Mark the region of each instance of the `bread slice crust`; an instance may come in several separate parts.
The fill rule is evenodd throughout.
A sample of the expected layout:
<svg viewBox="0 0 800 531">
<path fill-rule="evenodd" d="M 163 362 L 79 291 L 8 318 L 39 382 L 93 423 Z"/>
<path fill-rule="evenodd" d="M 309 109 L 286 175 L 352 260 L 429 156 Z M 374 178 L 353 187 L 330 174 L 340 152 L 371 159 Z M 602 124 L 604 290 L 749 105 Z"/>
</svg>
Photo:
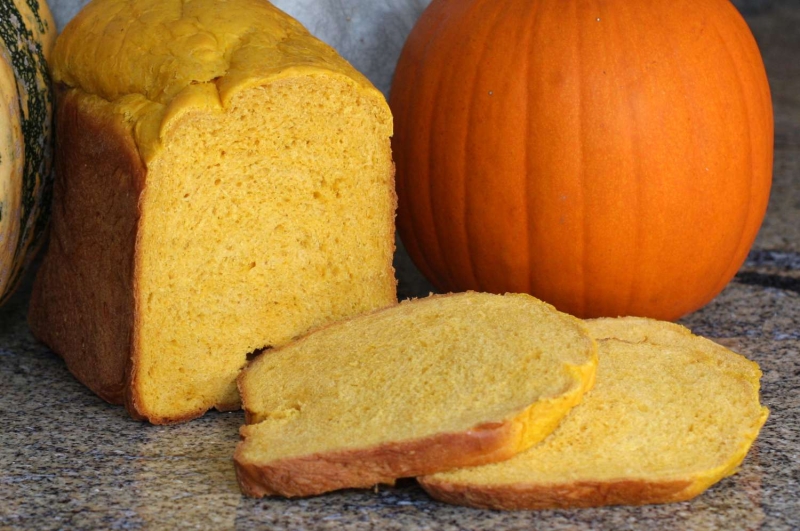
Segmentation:
<svg viewBox="0 0 800 531">
<path fill-rule="evenodd" d="M 416 440 L 384 444 L 370 448 L 347 450 L 294 457 L 264 464 L 250 462 L 246 459 L 243 442 L 238 445 L 234 455 L 238 483 L 243 493 L 253 497 L 280 495 L 286 497 L 310 496 L 344 488 L 367 488 L 379 484 L 392 484 L 399 478 L 420 476 L 451 469 L 497 462 L 508 459 L 546 437 L 556 428 L 564 413 L 579 403 L 584 393 L 594 384 L 594 374 L 588 367 L 582 383 L 562 396 L 545 400 L 532 405 L 514 418 L 503 422 L 484 423 L 464 432 L 439 434 Z M 244 440 L 248 435 L 248 426 L 243 426 L 240 433 Z"/>
<path fill-rule="evenodd" d="M 733 448 L 723 461 L 714 466 L 688 473 L 656 474 L 649 476 L 643 473 L 598 479 L 584 477 L 565 469 L 563 480 L 539 481 L 502 481 L 497 478 L 502 474 L 496 467 L 491 474 L 480 476 L 481 468 L 448 474 L 438 474 L 418 478 L 418 482 L 433 498 L 448 503 L 486 509 L 525 510 L 670 503 L 692 499 L 723 478 L 735 473 L 768 417 L 768 408 L 758 406 L 753 408 L 753 415 L 743 420 L 747 424 Z M 587 320 L 590 330 L 600 346 L 600 364 L 602 368 L 606 343 L 620 342 L 629 345 L 641 344 L 689 349 L 705 349 L 726 356 L 741 358 L 736 363 L 742 371 L 738 376 L 749 385 L 757 403 L 759 370 L 755 364 L 704 338 L 692 335 L 690 331 L 679 325 L 640 318 Z M 535 456 L 538 447 L 533 447 L 528 453 L 500 465 L 509 468 L 530 466 L 536 468 L 535 459 L 526 455 Z M 542 445 L 546 445 L 559 437 L 560 433 L 557 429 Z M 587 396 L 586 404 L 592 404 L 592 393 Z M 517 468 L 517 476 L 527 469 Z M 599 385 L 603 385 L 602 369 Z M 570 423 L 570 415 L 563 422 Z"/>
<path fill-rule="evenodd" d="M 688 480 L 663 481 L 620 479 L 609 481 L 578 481 L 567 484 L 543 485 L 487 485 L 478 489 L 471 485 L 442 481 L 429 477 L 418 479 L 421 485 L 433 498 L 446 503 L 484 509 L 507 510 L 535 510 L 596 507 L 611 505 L 640 505 L 684 501 L 696 496 L 692 481 Z"/>
<path fill-rule="evenodd" d="M 234 459 L 238 482 L 243 493 L 254 497 L 273 496 L 296 497 L 311 496 L 334 490 L 348 488 L 366 488 L 379 484 L 392 484 L 398 478 L 419 476 L 456 468 L 503 461 L 539 442 L 553 431 L 567 412 L 579 403 L 584 395 L 594 384 L 596 364 L 596 344 L 589 342 L 591 354 L 587 363 L 580 365 L 570 365 L 567 369 L 573 381 L 562 393 L 542 398 L 511 417 L 494 422 L 486 422 L 461 432 L 447 432 L 410 440 L 389 442 L 373 446 L 300 455 L 267 462 L 256 462 L 248 458 L 247 445 L 261 417 L 248 405 L 254 401 L 245 382 L 245 372 L 239 377 L 239 384 L 247 422 L 257 424 L 245 425 L 240 429 L 241 441 L 235 450 Z M 446 294 L 401 303 L 404 307 L 428 300 L 453 297 L 458 295 Z M 310 339 L 314 334 L 340 325 L 333 323 L 293 343 L 295 347 Z M 350 320 L 362 319 L 388 310 L 384 308 Z"/>
<path fill-rule="evenodd" d="M 144 185 L 146 172 L 129 132 L 120 121 L 99 111 L 102 106 L 91 105 L 74 90 L 61 86 L 57 92 L 57 150 L 54 192 L 53 220 L 49 248 L 34 284 L 28 318 L 33 334 L 65 360 L 67 367 L 74 376 L 106 401 L 117 405 L 127 401 L 129 363 L 132 353 L 134 322 L 134 257 L 139 215 L 138 200 Z M 116 179 L 112 186 L 108 186 L 109 175 Z M 116 269 L 113 276 L 106 274 L 110 267 Z"/>
<path fill-rule="evenodd" d="M 418 440 L 385 444 L 371 448 L 308 455 L 262 464 L 246 462 L 242 444 L 237 447 L 234 457 L 238 482 L 243 493 L 253 497 L 280 495 L 286 497 L 310 496 L 344 488 L 368 488 L 378 484 L 393 484 L 397 478 L 411 477 L 448 468 L 485 464 L 505 460 L 518 453 L 523 443 L 525 426 L 517 419 L 513 421 L 484 424 L 466 432 L 441 434 Z M 245 425 L 242 430 L 244 438 L 247 432 Z"/>
</svg>

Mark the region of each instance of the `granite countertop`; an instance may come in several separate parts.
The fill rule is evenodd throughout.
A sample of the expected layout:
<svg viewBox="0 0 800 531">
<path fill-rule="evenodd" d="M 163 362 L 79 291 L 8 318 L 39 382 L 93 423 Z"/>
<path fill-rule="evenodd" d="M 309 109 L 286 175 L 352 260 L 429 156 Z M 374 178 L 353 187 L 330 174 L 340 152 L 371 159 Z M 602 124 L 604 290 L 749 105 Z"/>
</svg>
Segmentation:
<svg viewBox="0 0 800 531">
<path fill-rule="evenodd" d="M 303 500 L 249 499 L 239 494 L 231 458 L 244 414 L 212 412 L 189 423 L 168 427 L 155 427 L 130 420 L 122 408 L 108 405 L 83 387 L 69 374 L 61 360 L 32 338 L 24 321 L 32 276 L 0 312 L 0 529 L 171 529 L 175 528 L 378 529 L 800 529 L 800 59 L 800 6 L 784 2 L 747 17 L 760 44 L 772 85 L 775 113 L 775 179 L 768 214 L 750 257 L 730 285 L 707 307 L 681 320 L 697 333 L 713 338 L 758 362 L 763 369 L 762 400 L 771 410 L 770 418 L 737 475 L 724 480 L 693 501 L 672 505 L 530 512 L 497 512 L 454 507 L 433 501 L 411 480 L 372 491 L 345 491 Z M 400 294 L 406 296 L 423 294 L 425 288 L 406 261 L 399 260 Z"/>
</svg>

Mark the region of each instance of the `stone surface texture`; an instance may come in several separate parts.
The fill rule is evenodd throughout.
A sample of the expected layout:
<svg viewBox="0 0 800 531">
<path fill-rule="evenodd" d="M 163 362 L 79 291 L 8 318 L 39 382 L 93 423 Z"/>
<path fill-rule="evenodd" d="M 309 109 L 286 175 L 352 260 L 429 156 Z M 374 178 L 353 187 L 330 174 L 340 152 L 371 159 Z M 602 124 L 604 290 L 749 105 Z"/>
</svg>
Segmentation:
<svg viewBox="0 0 800 531">
<path fill-rule="evenodd" d="M 679 529 L 800 529 L 800 58 L 800 3 L 752 0 L 745 3 L 747 18 L 761 47 L 772 86 L 776 123 L 774 186 L 767 217 L 749 259 L 729 286 L 711 304 L 681 321 L 696 332 L 714 339 L 758 362 L 763 369 L 762 400 L 771 410 L 770 418 L 737 475 L 727 478 L 693 501 L 672 505 L 530 512 L 497 512 L 454 507 L 432 501 L 411 479 L 370 491 L 345 491 L 303 500 L 247 499 L 238 492 L 231 457 L 243 419 L 242 412 L 212 413 L 189 423 L 170 427 L 155 427 L 130 420 L 121 407 L 109 406 L 78 383 L 68 372 L 61 360 L 31 337 L 25 319 L 31 276 L 0 314 L 0 529 L 385 529 L 466 530 Z M 388 89 L 393 63 L 404 37 L 427 0 L 329 0 L 288 0 L 277 3 L 303 20 L 315 4 L 338 9 L 344 19 L 317 26 L 358 67 L 367 72 L 384 92 Z M 397 262 L 401 296 L 423 296 L 430 289 L 400 252 Z M 50 1 L 60 27 L 77 12 L 83 0 Z M 369 41 L 389 33 L 384 49 Z M 369 6 L 381 5 L 375 17 L 364 14 Z M 351 23 L 358 25 L 357 38 L 347 29 Z M 336 35 L 350 35 L 336 43 Z"/>
</svg>

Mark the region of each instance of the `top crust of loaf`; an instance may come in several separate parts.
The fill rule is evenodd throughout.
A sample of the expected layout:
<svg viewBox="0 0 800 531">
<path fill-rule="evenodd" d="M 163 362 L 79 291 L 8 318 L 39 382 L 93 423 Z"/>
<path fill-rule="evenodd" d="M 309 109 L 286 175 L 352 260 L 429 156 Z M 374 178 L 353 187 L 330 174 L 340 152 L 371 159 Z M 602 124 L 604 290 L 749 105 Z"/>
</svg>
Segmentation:
<svg viewBox="0 0 800 531">
<path fill-rule="evenodd" d="M 52 65 L 54 80 L 115 104 L 115 109 L 129 124 L 143 160 L 147 163 L 160 152 L 161 142 L 172 124 L 189 110 L 200 109 L 217 112 L 227 108 L 232 98 L 241 91 L 289 77 L 304 76 L 334 76 L 349 83 L 381 106 L 379 121 L 386 125 L 386 136 L 391 136 L 391 114 L 381 93 L 333 49 L 314 37 L 298 22 L 264 0 L 230 0 L 223 2 L 212 0 L 93 0 L 66 27 L 56 43 Z"/>
</svg>

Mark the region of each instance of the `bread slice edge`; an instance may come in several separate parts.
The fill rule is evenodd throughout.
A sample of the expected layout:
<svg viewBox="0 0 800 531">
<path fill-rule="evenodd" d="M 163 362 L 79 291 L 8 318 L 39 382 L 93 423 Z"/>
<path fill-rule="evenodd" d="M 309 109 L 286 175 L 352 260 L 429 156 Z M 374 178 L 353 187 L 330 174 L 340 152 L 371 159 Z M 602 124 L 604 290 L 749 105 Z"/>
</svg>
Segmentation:
<svg viewBox="0 0 800 531">
<path fill-rule="evenodd" d="M 249 462 L 245 455 L 250 425 L 243 426 L 240 431 L 242 440 L 237 446 L 234 457 L 237 480 L 243 493 L 253 497 L 273 496 L 296 497 L 310 496 L 345 488 L 369 488 L 378 484 L 393 484 L 397 478 L 420 476 L 459 468 L 503 461 L 529 448 L 552 433 L 566 414 L 582 400 L 583 396 L 594 384 L 597 361 L 596 345 L 588 364 L 577 366 L 571 365 L 566 368 L 575 378 L 573 384 L 562 394 L 541 399 L 510 418 L 497 422 L 486 422 L 463 432 L 438 434 L 417 439 L 384 443 L 372 447 L 347 449 L 286 458 L 267 463 Z"/>
<path fill-rule="evenodd" d="M 757 435 L 767 419 L 769 412 L 766 407 L 762 407 L 762 414 L 752 429 L 752 438 L 744 441 L 737 451 L 727 462 L 693 476 L 655 479 L 643 478 L 619 478 L 595 481 L 581 481 L 547 484 L 528 484 L 484 485 L 480 486 L 438 480 L 434 477 L 421 477 L 417 479 L 426 492 L 435 499 L 447 503 L 483 509 L 510 510 L 528 510 L 595 507 L 614 505 L 636 505 L 657 504 L 684 501 L 694 498 L 722 479 L 735 473 L 747 454 Z"/>
</svg>

